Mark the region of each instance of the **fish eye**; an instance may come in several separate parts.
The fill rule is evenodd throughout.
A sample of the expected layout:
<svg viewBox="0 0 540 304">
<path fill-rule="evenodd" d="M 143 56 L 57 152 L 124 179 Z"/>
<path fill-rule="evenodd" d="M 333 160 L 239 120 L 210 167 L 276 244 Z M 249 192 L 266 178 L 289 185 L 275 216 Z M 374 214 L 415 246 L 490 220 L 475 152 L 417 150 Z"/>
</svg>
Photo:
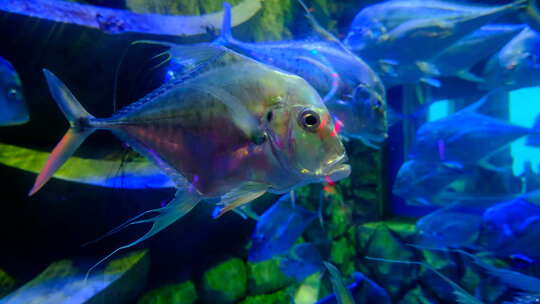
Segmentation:
<svg viewBox="0 0 540 304">
<path fill-rule="evenodd" d="M 273 113 L 274 112 L 270 111 L 266 114 L 266 120 L 269 122 L 271 122 L 273 118 Z"/>
<path fill-rule="evenodd" d="M 319 115 L 315 112 L 311 110 L 305 110 L 300 113 L 299 118 L 299 122 L 302 127 L 306 130 L 312 132 L 316 131 L 320 124 L 320 119 Z"/>
<path fill-rule="evenodd" d="M 264 132 L 259 134 L 254 135 L 252 140 L 255 145 L 260 145 L 266 142 L 267 138 L 266 132 L 265 134 Z"/>
<path fill-rule="evenodd" d="M 18 95 L 18 90 L 15 88 L 9 88 L 6 95 L 8 100 L 13 101 L 17 99 Z"/>
</svg>

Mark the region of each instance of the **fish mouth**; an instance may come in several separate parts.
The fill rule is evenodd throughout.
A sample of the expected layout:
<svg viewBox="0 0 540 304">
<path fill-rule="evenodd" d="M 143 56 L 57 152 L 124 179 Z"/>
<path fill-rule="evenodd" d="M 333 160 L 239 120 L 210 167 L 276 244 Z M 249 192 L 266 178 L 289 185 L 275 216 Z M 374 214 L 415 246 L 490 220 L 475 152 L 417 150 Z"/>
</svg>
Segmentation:
<svg viewBox="0 0 540 304">
<path fill-rule="evenodd" d="M 345 153 L 338 158 L 330 162 L 323 170 L 324 181 L 332 180 L 330 181 L 334 182 L 346 178 L 350 175 L 351 171 L 350 165 L 346 163 L 349 159 Z"/>
</svg>

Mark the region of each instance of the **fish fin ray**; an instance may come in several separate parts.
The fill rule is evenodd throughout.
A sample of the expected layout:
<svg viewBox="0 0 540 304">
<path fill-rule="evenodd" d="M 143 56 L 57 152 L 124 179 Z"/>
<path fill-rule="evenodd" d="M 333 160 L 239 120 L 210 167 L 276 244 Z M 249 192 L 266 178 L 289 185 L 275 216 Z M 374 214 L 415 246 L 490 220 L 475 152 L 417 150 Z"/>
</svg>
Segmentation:
<svg viewBox="0 0 540 304">
<path fill-rule="evenodd" d="M 142 242 L 158 233 L 168 227 L 189 212 L 197 205 L 201 198 L 199 195 L 188 189 L 178 189 L 174 197 L 166 207 L 154 210 L 159 212 L 159 214 L 149 219 L 134 222 L 131 224 L 146 223 L 152 223 L 152 226 L 148 232 L 136 240 L 126 245 L 119 247 L 96 263 L 87 271 L 86 278 L 88 278 L 89 274 L 98 266 L 111 257 L 120 251 L 134 246 Z"/>
<path fill-rule="evenodd" d="M 91 120 L 95 118 L 87 112 L 77 100 L 66 86 L 50 71 L 44 69 L 43 71 L 48 84 L 50 93 L 68 121 L 69 121 L 70 127 L 60 141 L 55 147 L 49 156 L 42 170 L 37 177 L 33 186 L 29 192 L 29 196 L 35 194 L 71 156 L 90 134 L 96 129 L 90 126 Z"/>
</svg>

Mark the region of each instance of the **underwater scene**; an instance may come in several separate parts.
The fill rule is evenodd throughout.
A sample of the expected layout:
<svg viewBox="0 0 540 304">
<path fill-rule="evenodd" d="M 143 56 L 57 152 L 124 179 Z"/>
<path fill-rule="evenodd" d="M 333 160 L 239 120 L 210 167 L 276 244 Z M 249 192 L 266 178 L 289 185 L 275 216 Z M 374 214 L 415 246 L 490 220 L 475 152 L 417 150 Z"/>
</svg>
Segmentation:
<svg viewBox="0 0 540 304">
<path fill-rule="evenodd" d="M 540 1 L 530 0 L 83 0 L 0 0 L 0 173 L 2 210 L 0 214 L 0 304 L 50 303 L 119 304 L 217 304 L 486 303 L 523 304 L 540 303 Z"/>
</svg>

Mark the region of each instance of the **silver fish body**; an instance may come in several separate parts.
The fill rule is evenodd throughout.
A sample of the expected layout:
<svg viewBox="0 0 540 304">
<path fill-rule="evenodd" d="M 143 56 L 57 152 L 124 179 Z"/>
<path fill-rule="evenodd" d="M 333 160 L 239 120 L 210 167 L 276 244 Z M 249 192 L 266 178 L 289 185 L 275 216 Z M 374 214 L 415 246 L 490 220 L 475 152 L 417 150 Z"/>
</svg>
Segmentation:
<svg viewBox="0 0 540 304">
<path fill-rule="evenodd" d="M 29 121 L 29 115 L 23 92 L 21 81 L 19 76 L 10 62 L 1 57 L 0 58 L 0 126 L 9 126 L 23 124 Z"/>
</svg>

